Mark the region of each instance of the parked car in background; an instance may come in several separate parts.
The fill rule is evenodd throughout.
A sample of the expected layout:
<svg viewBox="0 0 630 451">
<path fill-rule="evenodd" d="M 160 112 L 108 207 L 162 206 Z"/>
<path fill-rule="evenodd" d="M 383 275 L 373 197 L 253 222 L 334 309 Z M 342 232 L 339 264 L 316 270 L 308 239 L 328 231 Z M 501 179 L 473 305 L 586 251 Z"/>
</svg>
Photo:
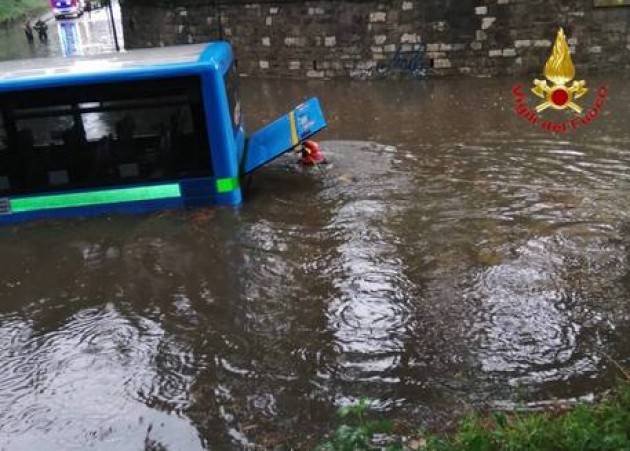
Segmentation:
<svg viewBox="0 0 630 451">
<path fill-rule="evenodd" d="M 85 0 L 50 0 L 51 8 L 52 6 L 53 13 L 56 19 L 62 19 L 72 17 L 80 17 L 84 13 L 85 9 Z"/>
</svg>

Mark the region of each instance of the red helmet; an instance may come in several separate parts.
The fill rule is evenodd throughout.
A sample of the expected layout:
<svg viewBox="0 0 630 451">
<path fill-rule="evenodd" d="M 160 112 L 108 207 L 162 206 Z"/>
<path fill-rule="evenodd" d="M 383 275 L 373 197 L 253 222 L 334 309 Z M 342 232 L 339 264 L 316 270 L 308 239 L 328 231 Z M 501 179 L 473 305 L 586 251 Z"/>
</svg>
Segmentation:
<svg viewBox="0 0 630 451">
<path fill-rule="evenodd" d="M 302 163 L 306 165 L 313 165 L 321 163 L 325 161 L 325 158 L 318 143 L 314 141 L 310 140 L 306 140 L 303 144 L 305 151 L 302 159 Z"/>
</svg>

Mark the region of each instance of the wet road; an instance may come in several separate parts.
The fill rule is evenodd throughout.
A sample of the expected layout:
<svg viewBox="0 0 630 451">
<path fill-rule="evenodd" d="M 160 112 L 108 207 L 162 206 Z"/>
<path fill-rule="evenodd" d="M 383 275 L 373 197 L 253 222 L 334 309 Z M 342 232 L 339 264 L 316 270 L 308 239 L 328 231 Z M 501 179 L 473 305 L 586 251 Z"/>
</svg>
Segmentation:
<svg viewBox="0 0 630 451">
<path fill-rule="evenodd" d="M 289 109 L 294 100 L 320 95 L 331 126 L 320 138 L 332 165 L 322 171 L 303 171 L 290 155 L 257 173 L 245 204 L 239 209 L 220 208 L 132 217 L 110 217 L 42 222 L 0 229 L 0 449 L 196 450 L 237 448 L 249 444 L 308 448 L 331 429 L 337 407 L 367 396 L 376 411 L 394 420 L 426 426 L 442 424 L 470 406 L 537 404 L 601 394 L 615 382 L 616 370 L 610 359 L 630 365 L 630 132 L 626 127 L 630 90 L 624 80 L 609 78 L 588 83 L 608 82 L 612 96 L 602 117 L 592 125 L 560 138 L 533 128 L 512 113 L 511 79 L 380 83 L 316 83 L 244 80 L 243 101 L 251 130 Z"/>
<path fill-rule="evenodd" d="M 0 60 L 6 60 L 38 57 L 84 55 L 115 51 L 115 44 L 108 13 L 105 7 L 92 12 L 91 14 L 85 13 L 81 18 L 56 21 L 49 16 L 47 21 L 49 37 L 49 41 L 45 43 L 39 42 L 37 35 L 33 44 L 28 44 L 23 31 L 23 23 L 10 27 L 0 27 Z M 119 43 L 124 49 L 124 40 L 120 17 L 120 9 L 117 1 L 113 1 L 114 15 L 117 25 Z"/>
</svg>

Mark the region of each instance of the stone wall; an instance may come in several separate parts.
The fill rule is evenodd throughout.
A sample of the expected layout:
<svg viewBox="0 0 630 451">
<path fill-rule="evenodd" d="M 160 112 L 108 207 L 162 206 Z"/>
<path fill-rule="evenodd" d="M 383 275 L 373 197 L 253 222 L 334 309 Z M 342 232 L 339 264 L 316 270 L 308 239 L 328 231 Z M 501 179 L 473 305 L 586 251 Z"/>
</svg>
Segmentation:
<svg viewBox="0 0 630 451">
<path fill-rule="evenodd" d="M 129 48 L 200 42 L 223 38 L 231 42 L 235 48 L 240 74 L 259 76 L 301 78 L 380 78 L 442 76 L 465 74 L 484 76 L 503 74 L 540 74 L 559 26 L 565 28 L 579 73 L 601 70 L 622 70 L 630 66 L 630 7 L 595 8 L 592 0 L 422 0 L 361 1 L 339 0 L 299 1 L 284 0 L 248 3 L 205 0 L 125 0 L 122 4 L 125 39 Z"/>
</svg>

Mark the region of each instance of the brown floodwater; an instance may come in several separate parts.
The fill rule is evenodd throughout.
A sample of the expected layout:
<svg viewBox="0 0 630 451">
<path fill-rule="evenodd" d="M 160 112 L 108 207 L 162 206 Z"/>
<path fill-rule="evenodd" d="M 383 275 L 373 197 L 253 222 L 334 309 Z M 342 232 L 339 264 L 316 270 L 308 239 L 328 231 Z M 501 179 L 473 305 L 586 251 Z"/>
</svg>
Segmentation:
<svg viewBox="0 0 630 451">
<path fill-rule="evenodd" d="M 630 92 L 624 79 L 600 77 L 588 84 L 609 83 L 610 99 L 596 122 L 571 134 L 556 136 L 535 128 L 512 114 L 511 79 L 481 79 L 399 82 L 300 82 L 243 80 L 242 90 L 249 128 L 253 130 L 311 94 L 320 96 L 331 127 L 319 137 L 331 164 L 323 170 L 300 170 L 291 154 L 256 173 L 243 207 L 39 222 L 0 229 L 0 449 L 196 450 L 241 448 L 248 445 L 310 447 L 335 426 L 335 409 L 366 396 L 374 413 L 407 424 L 440 428 L 469 407 L 543 406 L 561 400 L 591 399 L 613 386 L 617 374 L 614 362 L 630 365 L 630 129 L 628 125 Z M 562 117 L 562 112 L 546 112 L 546 117 Z"/>
</svg>

